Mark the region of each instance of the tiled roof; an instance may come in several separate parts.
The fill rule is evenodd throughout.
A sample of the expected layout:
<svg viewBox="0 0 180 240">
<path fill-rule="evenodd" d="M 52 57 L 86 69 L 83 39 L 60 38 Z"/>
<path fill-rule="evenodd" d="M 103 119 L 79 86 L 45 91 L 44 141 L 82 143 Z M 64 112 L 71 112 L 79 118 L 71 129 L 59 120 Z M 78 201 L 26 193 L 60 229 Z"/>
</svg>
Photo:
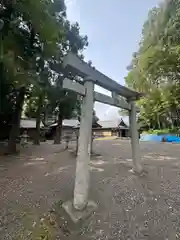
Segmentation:
<svg viewBox="0 0 180 240">
<path fill-rule="evenodd" d="M 63 122 L 63 126 L 70 126 L 75 127 L 79 125 L 80 124 L 78 120 L 76 119 L 64 119 Z"/>
<path fill-rule="evenodd" d="M 62 124 L 63 126 L 76 127 L 80 124 L 78 120 L 76 119 L 64 119 Z M 50 127 L 57 126 L 57 123 L 53 123 L 55 124 L 50 125 Z"/>
<path fill-rule="evenodd" d="M 122 120 L 120 119 L 116 119 L 112 120 L 101 121 L 97 122 L 103 127 L 101 128 L 118 128 L 125 129 L 129 127 L 125 125 L 127 124 L 124 124 L 120 125 L 120 124 Z"/>
<path fill-rule="evenodd" d="M 36 128 L 36 119 L 21 119 L 20 124 L 20 128 Z M 41 128 L 45 126 L 43 124 L 41 121 L 40 126 Z"/>
</svg>

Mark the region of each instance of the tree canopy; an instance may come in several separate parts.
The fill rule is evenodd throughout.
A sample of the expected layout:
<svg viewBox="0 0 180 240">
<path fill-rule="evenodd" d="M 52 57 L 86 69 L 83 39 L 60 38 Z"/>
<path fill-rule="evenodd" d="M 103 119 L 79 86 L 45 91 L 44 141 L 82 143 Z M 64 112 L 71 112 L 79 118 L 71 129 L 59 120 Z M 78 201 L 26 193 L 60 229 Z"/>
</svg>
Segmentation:
<svg viewBox="0 0 180 240">
<path fill-rule="evenodd" d="M 151 9 L 145 22 L 142 29 L 142 37 L 140 42 L 138 51 L 133 54 L 132 60 L 130 66 L 128 66 L 129 73 L 125 79 L 127 85 L 132 88 L 145 93 L 145 97 L 141 99 L 138 103 L 141 109 L 140 113 L 139 120 L 146 128 L 158 129 L 167 128 L 179 127 L 180 101 L 180 83 L 179 79 L 180 75 L 180 32 L 180 0 L 165 0 L 157 7 Z"/>
<path fill-rule="evenodd" d="M 36 124 L 37 136 L 35 143 L 39 145 L 39 135 L 40 121 L 50 115 L 55 115 L 59 125 L 57 142 L 60 142 L 60 130 L 63 118 L 68 118 L 79 111 L 74 109 L 79 108 L 80 97 L 79 99 L 76 94 L 62 90 L 62 80 L 68 73 L 62 68 L 62 60 L 67 51 L 71 51 L 82 56 L 83 50 L 88 44 L 87 36 L 81 36 L 79 32 L 80 28 L 78 23 L 71 24 L 67 18 L 66 13 L 66 8 L 64 0 L 47 0 L 25 1 L 21 0 L 17 1 L 10 1 L 2 0 L 0 4 L 0 18 L 1 22 L 0 37 L 0 72 L 1 76 L 0 85 L 0 125 L 1 129 L 6 129 L 5 133 L 1 133 L 1 138 L 5 137 L 9 137 L 9 152 L 15 152 L 15 140 L 19 133 L 19 125 L 22 112 L 29 117 L 35 117 L 37 120 Z"/>
</svg>

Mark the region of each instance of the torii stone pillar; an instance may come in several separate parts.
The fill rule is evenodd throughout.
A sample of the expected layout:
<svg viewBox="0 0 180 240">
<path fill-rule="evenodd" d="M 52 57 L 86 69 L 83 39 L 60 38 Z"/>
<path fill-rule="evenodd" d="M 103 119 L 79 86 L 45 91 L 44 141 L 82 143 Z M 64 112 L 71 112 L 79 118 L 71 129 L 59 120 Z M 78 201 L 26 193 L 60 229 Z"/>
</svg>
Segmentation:
<svg viewBox="0 0 180 240">
<path fill-rule="evenodd" d="M 94 83 L 89 79 L 85 79 L 85 81 L 84 85 L 86 89 L 86 94 L 83 99 L 82 107 L 81 112 L 81 120 L 79 136 L 78 147 L 77 159 L 76 168 L 76 175 L 75 182 L 74 197 L 73 204 L 75 208 L 75 209 L 80 210 L 84 209 L 86 206 L 88 202 L 89 179 L 89 174 L 90 152 L 90 139 L 92 128 L 92 115 L 93 111 L 94 95 Z"/>
<path fill-rule="evenodd" d="M 63 207 L 70 217 L 75 223 L 82 219 L 86 218 L 88 216 L 97 208 L 97 204 L 92 201 L 88 200 L 88 196 L 90 181 L 90 173 L 89 171 L 90 155 L 91 144 L 92 126 L 93 107 L 94 103 L 94 83 L 91 79 L 87 78 L 84 80 L 85 94 L 83 100 L 81 111 L 81 121 L 79 133 L 78 148 L 76 166 L 76 174 L 75 179 L 74 196 L 73 201 L 68 201 L 63 204 Z"/>
<path fill-rule="evenodd" d="M 132 154 L 133 172 L 140 173 L 144 170 L 143 169 L 141 163 L 140 151 L 139 140 L 139 136 L 137 124 L 136 119 L 136 108 L 135 101 L 130 101 L 131 109 L 129 112 L 129 118 L 130 128 L 131 138 Z"/>
</svg>

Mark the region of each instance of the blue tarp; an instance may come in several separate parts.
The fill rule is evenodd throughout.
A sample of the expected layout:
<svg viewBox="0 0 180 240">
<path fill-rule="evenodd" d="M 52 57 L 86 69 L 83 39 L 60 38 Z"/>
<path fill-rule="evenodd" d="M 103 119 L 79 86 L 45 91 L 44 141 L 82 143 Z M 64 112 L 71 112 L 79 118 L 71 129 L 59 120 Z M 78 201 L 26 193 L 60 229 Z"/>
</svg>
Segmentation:
<svg viewBox="0 0 180 240">
<path fill-rule="evenodd" d="M 180 143 L 180 137 L 175 136 L 171 135 L 160 135 L 148 134 L 144 134 L 146 135 L 141 135 L 140 140 L 141 141 L 145 141 L 158 142 L 162 142 L 163 138 L 165 141 L 166 142 L 176 142 Z"/>
<path fill-rule="evenodd" d="M 180 137 L 174 136 L 170 135 L 172 136 L 166 136 L 166 142 L 180 142 Z"/>
<path fill-rule="evenodd" d="M 158 142 L 162 142 L 162 136 L 155 135 L 151 134 L 147 134 L 145 135 L 141 135 L 140 140 L 141 141 L 147 141 Z"/>
</svg>

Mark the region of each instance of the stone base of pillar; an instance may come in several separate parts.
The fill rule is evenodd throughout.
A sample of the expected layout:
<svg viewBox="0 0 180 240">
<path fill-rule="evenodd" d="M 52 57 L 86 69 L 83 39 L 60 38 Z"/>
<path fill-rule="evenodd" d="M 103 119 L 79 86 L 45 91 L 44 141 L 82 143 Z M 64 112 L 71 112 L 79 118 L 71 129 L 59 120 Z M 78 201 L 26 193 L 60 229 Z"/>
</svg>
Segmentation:
<svg viewBox="0 0 180 240">
<path fill-rule="evenodd" d="M 92 201 L 88 201 L 88 203 L 86 207 L 86 208 L 81 211 L 80 210 L 76 210 L 73 205 L 73 200 L 68 200 L 70 201 L 64 202 L 62 206 L 65 211 L 73 222 L 75 223 L 79 223 L 81 221 L 85 220 L 97 209 L 97 205 L 96 203 Z"/>
<path fill-rule="evenodd" d="M 102 155 L 98 153 L 94 153 L 94 152 L 90 154 L 90 157 L 98 157 L 102 156 Z M 73 150 L 69 149 L 71 150 L 67 150 L 75 157 L 77 157 L 77 152 Z"/>
<path fill-rule="evenodd" d="M 89 155 L 92 157 L 98 157 L 102 156 L 102 155 L 98 153 L 93 152 Z"/>
<path fill-rule="evenodd" d="M 133 170 L 135 169 L 130 169 L 129 172 L 130 172 L 137 175 L 143 176 L 149 173 L 147 172 L 149 171 L 147 171 L 143 169 L 141 171 Z"/>
</svg>

